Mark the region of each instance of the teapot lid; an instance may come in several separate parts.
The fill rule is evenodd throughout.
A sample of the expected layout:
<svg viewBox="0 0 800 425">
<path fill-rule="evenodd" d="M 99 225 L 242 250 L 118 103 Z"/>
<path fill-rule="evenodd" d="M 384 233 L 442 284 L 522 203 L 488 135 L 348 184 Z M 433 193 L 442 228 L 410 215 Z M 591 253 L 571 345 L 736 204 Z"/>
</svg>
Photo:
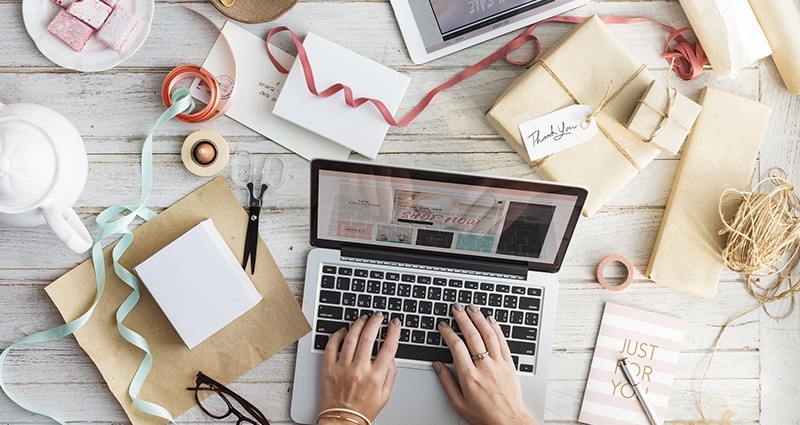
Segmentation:
<svg viewBox="0 0 800 425">
<path fill-rule="evenodd" d="M 44 197 L 52 186 L 57 170 L 56 155 L 51 139 L 32 122 L 22 117 L 14 116 L 0 118 L 0 207 L 26 207 Z"/>
</svg>

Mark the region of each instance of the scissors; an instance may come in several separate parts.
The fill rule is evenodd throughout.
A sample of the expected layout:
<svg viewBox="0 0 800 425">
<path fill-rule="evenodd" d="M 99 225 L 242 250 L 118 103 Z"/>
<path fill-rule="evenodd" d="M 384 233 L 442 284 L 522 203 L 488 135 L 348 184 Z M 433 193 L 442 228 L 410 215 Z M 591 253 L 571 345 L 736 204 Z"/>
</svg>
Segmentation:
<svg viewBox="0 0 800 425">
<path fill-rule="evenodd" d="M 251 274 L 254 274 L 258 241 L 259 219 L 265 193 L 277 189 L 283 182 L 286 172 L 286 166 L 284 160 L 280 157 L 271 157 L 263 162 L 260 187 L 256 192 L 255 169 L 255 162 L 248 151 L 240 151 L 232 158 L 232 180 L 239 186 L 245 187 L 248 191 L 249 199 L 248 204 L 249 208 L 248 221 L 242 264 L 242 268 L 246 270 L 246 266 L 249 260 L 251 267 Z"/>
</svg>

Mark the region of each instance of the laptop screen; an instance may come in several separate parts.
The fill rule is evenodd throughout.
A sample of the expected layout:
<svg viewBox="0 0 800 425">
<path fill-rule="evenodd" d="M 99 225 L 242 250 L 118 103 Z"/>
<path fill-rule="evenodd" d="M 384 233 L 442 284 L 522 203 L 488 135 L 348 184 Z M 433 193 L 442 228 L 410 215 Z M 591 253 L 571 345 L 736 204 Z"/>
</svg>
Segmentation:
<svg viewBox="0 0 800 425">
<path fill-rule="evenodd" d="M 586 197 L 586 189 L 536 181 L 513 180 L 389 166 L 368 163 L 314 160 L 312 164 L 311 244 L 317 246 L 340 247 L 346 244 L 363 247 L 382 247 L 405 251 L 442 254 L 507 262 L 525 262 L 534 270 L 553 271 L 560 267 Z"/>
</svg>

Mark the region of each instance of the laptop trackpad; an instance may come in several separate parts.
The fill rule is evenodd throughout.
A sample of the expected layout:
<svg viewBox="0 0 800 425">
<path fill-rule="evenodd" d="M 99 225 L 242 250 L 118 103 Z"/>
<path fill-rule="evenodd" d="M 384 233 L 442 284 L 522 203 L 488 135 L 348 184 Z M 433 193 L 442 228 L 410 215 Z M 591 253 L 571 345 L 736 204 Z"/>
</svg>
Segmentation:
<svg viewBox="0 0 800 425">
<path fill-rule="evenodd" d="M 380 415 L 376 418 L 375 425 L 406 425 L 410 424 L 429 425 L 458 425 L 459 417 L 451 407 L 448 399 L 435 373 L 431 370 L 426 370 L 398 367 L 398 373 L 389 402 Z"/>
</svg>

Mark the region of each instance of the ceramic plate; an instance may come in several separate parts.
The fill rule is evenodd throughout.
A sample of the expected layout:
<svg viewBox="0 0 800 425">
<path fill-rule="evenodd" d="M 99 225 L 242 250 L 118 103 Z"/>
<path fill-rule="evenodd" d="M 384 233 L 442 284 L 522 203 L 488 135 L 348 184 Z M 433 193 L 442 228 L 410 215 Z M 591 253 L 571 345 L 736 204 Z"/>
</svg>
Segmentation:
<svg viewBox="0 0 800 425">
<path fill-rule="evenodd" d="M 47 27 L 61 7 L 50 0 L 23 0 L 23 17 L 25 26 L 29 34 L 42 54 L 56 64 L 65 68 L 86 72 L 93 72 L 107 70 L 117 65 L 130 57 L 142 46 L 150 30 L 154 12 L 154 0 L 120 0 L 116 5 L 137 16 L 140 22 L 121 52 L 117 52 L 107 47 L 93 36 L 81 52 L 76 52 L 66 44 L 48 32 Z"/>
</svg>

